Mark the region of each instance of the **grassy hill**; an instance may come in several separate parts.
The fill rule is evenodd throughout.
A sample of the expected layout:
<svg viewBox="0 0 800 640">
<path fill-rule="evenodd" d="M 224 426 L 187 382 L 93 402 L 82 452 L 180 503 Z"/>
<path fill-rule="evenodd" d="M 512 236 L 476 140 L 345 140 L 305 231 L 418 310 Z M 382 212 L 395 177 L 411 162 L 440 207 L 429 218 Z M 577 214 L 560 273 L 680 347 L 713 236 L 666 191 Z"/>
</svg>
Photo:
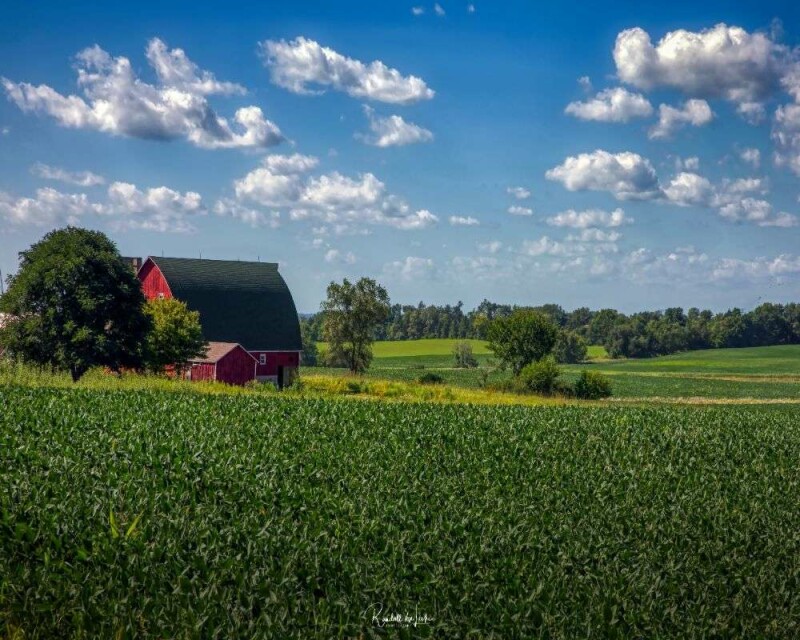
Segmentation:
<svg viewBox="0 0 800 640">
<path fill-rule="evenodd" d="M 592 347 L 589 362 L 581 365 L 565 365 L 564 378 L 571 381 L 586 367 L 612 377 L 615 396 L 623 398 L 705 398 L 774 400 L 779 399 L 800 400 L 800 345 L 696 351 L 649 359 L 629 360 L 610 360 L 602 347 Z M 375 342 L 375 358 L 366 377 L 380 379 L 414 381 L 425 371 L 433 371 L 440 375 L 447 384 L 471 388 L 500 382 L 510 374 L 492 367 L 492 356 L 482 341 L 471 341 L 480 365 L 478 369 L 454 369 L 451 351 L 454 340 Z M 343 370 L 305 368 L 306 374 L 313 375 L 315 371 L 345 375 Z"/>
<path fill-rule="evenodd" d="M 800 345 L 760 347 L 733 349 L 719 349 L 692 351 L 649 359 L 622 360 L 618 361 L 610 360 L 602 363 L 602 369 L 621 372 L 686 373 L 761 375 L 793 375 L 800 376 Z"/>
<path fill-rule="evenodd" d="M 421 339 L 414 340 L 378 341 L 373 344 L 373 354 L 375 359 L 418 357 L 432 358 L 437 357 L 445 357 L 452 361 L 453 349 L 457 342 L 468 342 L 472 347 L 474 355 L 491 357 L 492 353 L 488 348 L 488 341 L 473 339 Z M 599 359 L 608 358 L 605 348 L 601 346 L 589 346 L 587 356 L 591 359 Z M 318 342 L 318 347 L 322 352 L 328 347 L 326 342 Z M 445 360 L 439 361 L 444 366 Z"/>
</svg>

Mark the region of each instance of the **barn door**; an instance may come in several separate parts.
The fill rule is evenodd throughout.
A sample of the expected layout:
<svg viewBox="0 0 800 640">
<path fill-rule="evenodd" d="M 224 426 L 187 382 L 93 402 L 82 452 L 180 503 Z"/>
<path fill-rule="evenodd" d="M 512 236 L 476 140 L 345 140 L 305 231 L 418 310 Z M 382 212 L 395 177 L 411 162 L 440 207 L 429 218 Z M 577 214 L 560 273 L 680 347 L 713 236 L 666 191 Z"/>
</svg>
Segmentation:
<svg viewBox="0 0 800 640">
<path fill-rule="evenodd" d="M 284 367 L 282 366 L 278 366 L 277 373 L 277 377 L 278 387 L 279 389 L 283 389 L 284 385 Z"/>
</svg>

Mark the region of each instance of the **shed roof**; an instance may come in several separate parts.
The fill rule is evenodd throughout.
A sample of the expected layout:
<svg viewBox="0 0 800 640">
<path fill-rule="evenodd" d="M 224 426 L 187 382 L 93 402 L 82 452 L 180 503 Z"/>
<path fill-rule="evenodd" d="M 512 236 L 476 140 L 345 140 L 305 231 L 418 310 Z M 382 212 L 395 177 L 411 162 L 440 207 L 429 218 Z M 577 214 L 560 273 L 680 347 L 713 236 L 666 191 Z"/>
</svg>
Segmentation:
<svg viewBox="0 0 800 640">
<path fill-rule="evenodd" d="M 205 356 L 191 359 L 190 362 L 197 363 L 207 363 L 212 364 L 218 362 L 235 349 L 241 347 L 238 343 L 220 342 L 209 342 L 207 348 Z M 243 349 L 252 360 L 256 361 L 254 357 L 245 350 Z"/>
<path fill-rule="evenodd" d="M 239 343 L 247 350 L 279 351 L 284 350 L 294 351 L 302 349 L 298 316 L 292 296 L 275 263 L 155 257 L 149 259 L 157 266 L 166 280 L 174 297 L 185 302 L 189 308 L 199 312 L 204 337 L 211 342 Z"/>
</svg>

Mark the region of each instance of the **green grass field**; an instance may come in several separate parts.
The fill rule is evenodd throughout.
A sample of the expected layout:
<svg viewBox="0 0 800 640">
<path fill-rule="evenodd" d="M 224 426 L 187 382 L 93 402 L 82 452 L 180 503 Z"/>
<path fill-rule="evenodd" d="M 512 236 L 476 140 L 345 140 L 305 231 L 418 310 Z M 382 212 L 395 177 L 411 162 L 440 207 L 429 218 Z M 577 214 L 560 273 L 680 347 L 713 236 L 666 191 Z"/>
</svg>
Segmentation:
<svg viewBox="0 0 800 640">
<path fill-rule="evenodd" d="M 290 395 L 214 395 L 181 392 L 0 387 L 0 638 L 354 638 L 797 637 L 800 633 L 800 524 L 800 423 L 793 407 L 486 407 L 294 398 Z M 376 611 L 431 617 L 416 627 L 380 629 L 372 619 Z"/>
<path fill-rule="evenodd" d="M 657 358 L 637 360 L 609 360 L 602 347 L 593 348 L 592 359 L 584 365 L 564 365 L 564 380 L 573 380 L 584 367 L 611 377 L 615 397 L 628 399 L 671 398 L 705 398 L 771 400 L 783 399 L 800 401 L 800 345 L 770 347 L 695 351 Z M 486 379 L 489 384 L 499 383 L 510 376 L 507 372 L 496 371 L 491 365 L 493 360 L 490 353 L 483 351 L 476 357 L 481 367 L 469 370 L 453 368 L 453 355 L 444 344 L 452 341 L 400 341 L 375 344 L 375 358 L 366 376 L 373 379 L 413 381 L 426 371 L 432 371 L 440 375 L 447 384 L 474 389 L 483 384 L 482 370 L 490 371 Z M 306 374 L 348 375 L 341 369 L 305 368 Z"/>
<path fill-rule="evenodd" d="M 472 347 L 475 356 L 490 356 L 491 352 L 486 341 L 474 339 L 463 340 L 453 339 L 423 339 L 419 340 L 389 341 L 378 341 L 373 344 L 373 354 L 376 359 L 428 356 L 446 356 L 451 361 L 455 344 L 459 342 L 468 342 Z M 598 359 L 607 358 L 607 354 L 603 346 L 589 346 L 587 356 L 591 359 Z M 318 342 L 318 348 L 322 351 L 326 350 L 326 342 Z"/>
<path fill-rule="evenodd" d="M 673 373 L 738 374 L 752 376 L 756 375 L 771 376 L 800 376 L 800 345 L 730 349 L 718 349 L 694 351 L 649 359 L 625 360 L 605 360 L 600 368 L 610 371 Z"/>
</svg>

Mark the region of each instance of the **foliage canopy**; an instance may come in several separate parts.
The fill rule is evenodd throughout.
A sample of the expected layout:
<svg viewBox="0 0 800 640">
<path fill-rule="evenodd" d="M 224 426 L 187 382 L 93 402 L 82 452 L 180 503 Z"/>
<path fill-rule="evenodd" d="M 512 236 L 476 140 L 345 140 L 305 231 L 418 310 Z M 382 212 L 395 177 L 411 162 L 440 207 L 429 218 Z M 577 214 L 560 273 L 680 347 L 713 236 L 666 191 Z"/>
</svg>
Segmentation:
<svg viewBox="0 0 800 640">
<path fill-rule="evenodd" d="M 167 366 L 174 365 L 180 371 L 190 359 L 204 355 L 207 344 L 202 333 L 199 312 L 189 310 L 185 303 L 173 298 L 147 300 L 145 311 L 151 322 L 152 327 L 147 336 L 145 354 L 146 366 L 150 370 L 161 374 Z"/>
<path fill-rule="evenodd" d="M 320 305 L 324 314 L 323 335 L 328 344 L 327 357 L 330 365 L 344 365 L 353 373 L 361 373 L 367 369 L 372 359 L 371 346 L 374 340 L 377 327 L 387 320 L 390 309 L 388 292 L 374 280 L 367 278 L 362 278 L 354 284 L 345 278 L 341 284 L 331 282 L 327 289 L 327 299 Z"/>
<path fill-rule="evenodd" d="M 10 354 L 26 362 L 69 371 L 75 382 L 92 366 L 104 366 L 116 370 L 123 368 L 140 368 L 143 360 L 143 344 L 150 324 L 143 311 L 144 299 L 139 282 L 129 265 L 122 260 L 114 244 L 103 233 L 72 227 L 49 232 L 27 250 L 20 253 L 20 267 L 18 273 L 8 279 L 9 288 L 0 302 L 0 309 L 14 317 L 3 329 L 0 339 Z"/>
<path fill-rule="evenodd" d="M 530 310 L 520 309 L 505 317 L 496 318 L 489 326 L 487 333 L 490 348 L 505 366 L 509 366 L 515 375 L 519 374 L 523 367 L 542 358 L 551 352 L 555 344 L 559 329 L 542 313 Z"/>
</svg>

